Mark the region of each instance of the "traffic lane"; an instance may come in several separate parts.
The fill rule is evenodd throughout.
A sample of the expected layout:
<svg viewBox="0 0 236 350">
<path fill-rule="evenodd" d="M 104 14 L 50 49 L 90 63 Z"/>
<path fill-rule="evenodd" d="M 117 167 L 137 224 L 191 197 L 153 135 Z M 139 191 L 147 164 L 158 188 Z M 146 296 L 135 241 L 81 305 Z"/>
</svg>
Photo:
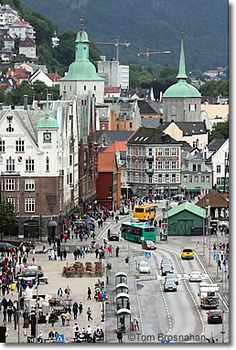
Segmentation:
<svg viewBox="0 0 236 350">
<path fill-rule="evenodd" d="M 143 281 L 137 283 L 137 292 L 139 300 L 141 317 L 142 325 L 142 331 L 143 335 L 153 335 L 157 340 L 160 333 L 167 334 L 169 329 L 169 323 L 161 292 L 159 284 L 156 280 L 152 281 Z"/>
<path fill-rule="evenodd" d="M 172 320 L 172 334 L 183 335 L 193 334 L 200 336 L 202 332 L 202 324 L 195 306 L 184 284 L 185 283 L 183 279 L 179 278 L 179 284 L 177 287 L 177 292 L 165 292 L 164 294 Z M 178 274 L 182 272 L 179 267 L 174 257 L 170 252 L 158 250 L 160 251 L 156 255 L 156 259 L 158 263 L 159 273 L 161 274 L 160 266 L 162 258 L 167 258 L 171 259 L 174 267 L 174 272 Z M 161 281 L 163 289 L 164 278 L 163 276 Z"/>
</svg>

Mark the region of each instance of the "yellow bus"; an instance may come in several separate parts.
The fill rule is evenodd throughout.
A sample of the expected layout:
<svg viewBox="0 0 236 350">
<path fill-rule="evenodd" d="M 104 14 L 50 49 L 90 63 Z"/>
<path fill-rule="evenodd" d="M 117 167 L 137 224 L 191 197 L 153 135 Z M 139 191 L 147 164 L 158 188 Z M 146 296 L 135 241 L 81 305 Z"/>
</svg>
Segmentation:
<svg viewBox="0 0 236 350">
<path fill-rule="evenodd" d="M 133 217 L 139 220 L 140 221 L 147 221 L 153 219 L 155 219 L 156 211 L 156 205 L 154 204 L 144 204 L 142 205 L 136 205 L 134 206 L 134 210 Z"/>
</svg>

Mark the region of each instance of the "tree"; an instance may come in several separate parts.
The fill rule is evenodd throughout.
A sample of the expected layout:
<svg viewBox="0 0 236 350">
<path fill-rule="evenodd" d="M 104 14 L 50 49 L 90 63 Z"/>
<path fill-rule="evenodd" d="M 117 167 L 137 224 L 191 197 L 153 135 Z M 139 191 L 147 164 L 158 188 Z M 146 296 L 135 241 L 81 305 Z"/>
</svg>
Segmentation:
<svg viewBox="0 0 236 350">
<path fill-rule="evenodd" d="M 176 77 L 178 73 L 178 70 L 170 66 L 166 65 L 161 70 L 158 76 L 158 80 L 162 83 L 168 83 L 170 85 L 174 84 L 176 81 Z"/>
<path fill-rule="evenodd" d="M 215 97 L 220 96 L 229 96 L 229 81 L 227 80 L 218 80 L 216 81 L 209 81 L 200 87 L 200 91 L 203 96 L 211 96 Z"/>
<path fill-rule="evenodd" d="M 14 227 L 16 224 L 16 216 L 13 204 L 5 201 L 1 201 L 1 197 L 0 200 L 0 231 L 1 241 L 6 229 L 7 228 Z"/>
<path fill-rule="evenodd" d="M 225 139 L 225 140 L 229 138 L 229 121 L 227 121 L 223 123 L 217 123 L 216 126 L 214 126 L 210 134 L 209 135 L 209 142 L 213 140 L 214 139 Z"/>
</svg>

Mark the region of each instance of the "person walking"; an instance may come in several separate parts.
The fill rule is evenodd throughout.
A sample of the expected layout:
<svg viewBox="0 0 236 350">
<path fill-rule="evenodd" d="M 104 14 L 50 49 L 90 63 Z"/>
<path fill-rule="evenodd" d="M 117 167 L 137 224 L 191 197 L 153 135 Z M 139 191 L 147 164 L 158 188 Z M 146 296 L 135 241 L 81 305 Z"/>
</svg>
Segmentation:
<svg viewBox="0 0 236 350">
<path fill-rule="evenodd" d="M 119 247 L 117 245 L 116 250 L 116 257 L 120 256 L 119 255 Z"/>
<path fill-rule="evenodd" d="M 87 296 L 87 300 L 91 300 L 91 296 L 92 292 L 90 287 L 88 287 Z"/>
<path fill-rule="evenodd" d="M 66 260 L 67 256 L 67 251 L 65 249 L 63 252 L 64 262 Z"/>
<path fill-rule="evenodd" d="M 118 343 L 122 343 L 123 341 L 123 333 L 121 329 L 118 329 L 117 331 L 117 335 Z"/>
<path fill-rule="evenodd" d="M 92 312 L 90 307 L 88 307 L 87 312 L 88 321 L 89 321 L 93 320 L 92 316 Z"/>
<path fill-rule="evenodd" d="M 77 318 L 78 312 L 78 303 L 76 302 L 75 301 L 72 307 L 72 311 L 74 316 L 74 320 L 78 319 Z"/>
<path fill-rule="evenodd" d="M 77 339 L 79 335 L 80 331 L 80 328 L 78 324 L 76 322 L 75 325 L 73 327 L 74 334 L 74 338 Z"/>
<path fill-rule="evenodd" d="M 83 306 L 81 301 L 79 304 L 79 313 L 80 315 L 83 311 Z"/>
</svg>

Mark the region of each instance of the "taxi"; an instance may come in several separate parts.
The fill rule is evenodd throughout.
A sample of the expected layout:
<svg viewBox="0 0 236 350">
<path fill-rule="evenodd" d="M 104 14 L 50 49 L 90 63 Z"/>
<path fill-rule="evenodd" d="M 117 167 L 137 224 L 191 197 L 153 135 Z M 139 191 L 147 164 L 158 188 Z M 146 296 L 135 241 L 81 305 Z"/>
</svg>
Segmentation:
<svg viewBox="0 0 236 350">
<path fill-rule="evenodd" d="M 194 253 L 193 249 L 189 248 L 183 248 L 181 254 L 181 259 L 194 259 Z"/>
</svg>

